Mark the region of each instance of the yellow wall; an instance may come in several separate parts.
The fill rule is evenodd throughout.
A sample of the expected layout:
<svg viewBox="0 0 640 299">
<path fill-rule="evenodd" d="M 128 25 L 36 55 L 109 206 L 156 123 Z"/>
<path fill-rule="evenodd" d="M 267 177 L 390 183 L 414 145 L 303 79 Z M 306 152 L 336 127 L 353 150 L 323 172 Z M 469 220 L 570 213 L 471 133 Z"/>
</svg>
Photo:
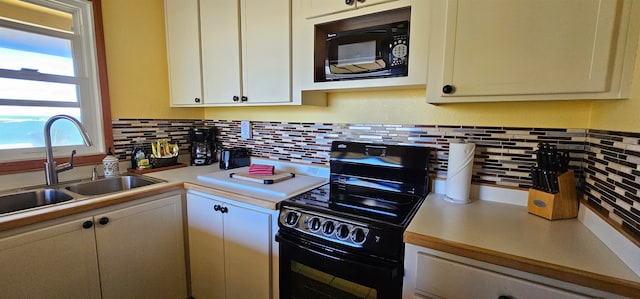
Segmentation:
<svg viewBox="0 0 640 299">
<path fill-rule="evenodd" d="M 203 108 L 170 108 L 164 22 L 163 0 L 102 0 L 106 54 L 112 114 L 112 118 L 203 119 Z"/>
<path fill-rule="evenodd" d="M 416 124 L 466 125 L 493 126 L 542 127 L 567 128 L 587 128 L 590 111 L 590 102 L 574 102 L 557 101 L 549 102 L 518 102 L 496 103 L 452 104 L 438 106 L 427 104 L 424 88 L 415 90 L 363 92 L 349 92 L 329 94 L 329 103 L 327 107 L 271 107 L 207 108 L 204 115 L 208 119 L 253 120 L 357 123 Z"/>
<path fill-rule="evenodd" d="M 397 90 L 382 92 L 347 92 L 330 94 L 328 107 L 253 107 L 197 108 L 169 108 L 163 9 L 162 0 L 102 0 L 113 118 L 197 118 L 234 120 L 294 121 L 313 122 L 413 124 L 439 124 L 462 125 L 606 129 L 619 131 L 640 132 L 636 114 L 640 111 L 640 79 L 634 80 L 633 97 L 629 100 L 526 102 L 498 103 L 456 104 L 436 106 L 425 103 L 425 90 Z M 636 78 L 640 77 L 640 59 L 635 68 Z"/>
</svg>

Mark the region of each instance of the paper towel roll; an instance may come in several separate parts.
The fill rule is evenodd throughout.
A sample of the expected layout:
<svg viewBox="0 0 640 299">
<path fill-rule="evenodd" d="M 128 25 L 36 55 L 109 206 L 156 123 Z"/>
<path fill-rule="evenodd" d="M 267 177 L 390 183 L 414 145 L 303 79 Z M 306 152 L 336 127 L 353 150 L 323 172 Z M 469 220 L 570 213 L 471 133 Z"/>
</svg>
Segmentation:
<svg viewBox="0 0 640 299">
<path fill-rule="evenodd" d="M 471 181 L 475 148 L 475 143 L 450 143 L 449 151 L 445 198 L 450 201 L 456 203 L 466 203 L 470 202 L 469 194 L 470 194 Z"/>
</svg>

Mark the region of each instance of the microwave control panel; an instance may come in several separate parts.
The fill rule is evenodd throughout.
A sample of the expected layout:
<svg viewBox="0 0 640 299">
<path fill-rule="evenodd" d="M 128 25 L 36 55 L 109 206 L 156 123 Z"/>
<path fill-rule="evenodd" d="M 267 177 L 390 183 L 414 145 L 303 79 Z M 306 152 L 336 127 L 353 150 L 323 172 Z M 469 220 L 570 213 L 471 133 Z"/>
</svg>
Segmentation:
<svg viewBox="0 0 640 299">
<path fill-rule="evenodd" d="M 389 55 L 389 60 L 392 67 L 404 66 L 408 65 L 408 51 L 409 47 L 408 42 L 408 35 L 397 35 L 393 37 L 393 41 L 389 45 L 390 50 Z"/>
</svg>

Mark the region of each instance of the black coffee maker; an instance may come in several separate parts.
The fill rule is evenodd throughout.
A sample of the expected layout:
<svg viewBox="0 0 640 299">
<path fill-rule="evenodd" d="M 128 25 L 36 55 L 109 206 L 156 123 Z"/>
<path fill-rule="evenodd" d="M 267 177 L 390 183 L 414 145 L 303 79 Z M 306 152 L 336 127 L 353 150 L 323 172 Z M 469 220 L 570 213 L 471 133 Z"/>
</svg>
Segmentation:
<svg viewBox="0 0 640 299">
<path fill-rule="evenodd" d="M 216 131 L 214 126 L 209 128 L 192 128 L 190 132 L 191 144 L 191 166 L 209 165 L 218 161 L 216 155 Z"/>
</svg>

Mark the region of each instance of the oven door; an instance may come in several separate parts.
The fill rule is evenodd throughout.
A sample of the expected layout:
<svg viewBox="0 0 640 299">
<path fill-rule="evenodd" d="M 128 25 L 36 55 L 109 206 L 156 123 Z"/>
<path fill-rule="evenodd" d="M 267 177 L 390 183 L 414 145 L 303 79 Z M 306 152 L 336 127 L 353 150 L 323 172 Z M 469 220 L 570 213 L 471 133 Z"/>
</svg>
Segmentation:
<svg viewBox="0 0 640 299">
<path fill-rule="evenodd" d="M 280 231 L 275 238 L 279 242 L 280 258 L 280 299 L 287 299 L 294 298 L 298 299 L 355 298 L 401 298 L 403 269 L 402 262 L 393 262 L 373 257 L 361 256 L 304 239 Z"/>
</svg>

